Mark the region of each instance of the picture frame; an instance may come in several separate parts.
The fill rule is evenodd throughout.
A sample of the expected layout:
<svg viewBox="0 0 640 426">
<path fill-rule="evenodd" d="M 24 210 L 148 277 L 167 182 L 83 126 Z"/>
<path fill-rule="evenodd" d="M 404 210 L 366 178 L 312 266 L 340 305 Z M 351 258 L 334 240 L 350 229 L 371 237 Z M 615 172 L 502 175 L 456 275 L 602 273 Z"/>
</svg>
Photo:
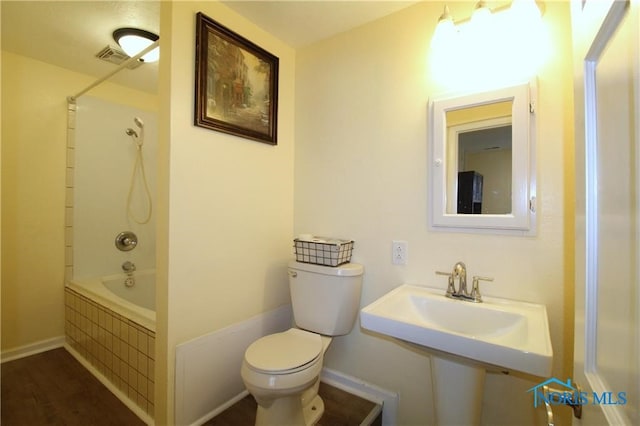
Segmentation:
<svg viewBox="0 0 640 426">
<path fill-rule="evenodd" d="M 222 25 L 199 11 L 196 16 L 195 93 L 195 102 L 194 125 L 272 145 L 277 145 L 278 79 L 279 58 Z"/>
</svg>

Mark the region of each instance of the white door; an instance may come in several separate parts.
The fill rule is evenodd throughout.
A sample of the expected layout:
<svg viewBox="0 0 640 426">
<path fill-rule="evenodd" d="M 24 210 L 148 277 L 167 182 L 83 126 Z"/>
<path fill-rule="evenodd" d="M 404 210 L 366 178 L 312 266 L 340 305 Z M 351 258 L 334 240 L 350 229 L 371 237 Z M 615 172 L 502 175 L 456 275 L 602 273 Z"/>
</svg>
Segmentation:
<svg viewBox="0 0 640 426">
<path fill-rule="evenodd" d="M 576 134 L 576 248 L 574 382 L 582 386 L 584 407 L 581 420 L 574 419 L 574 425 L 640 425 L 639 405 L 640 401 L 640 285 L 640 148 L 639 29 L 640 19 L 639 0 L 574 0 L 572 4 L 572 31 L 574 47 Z"/>
</svg>

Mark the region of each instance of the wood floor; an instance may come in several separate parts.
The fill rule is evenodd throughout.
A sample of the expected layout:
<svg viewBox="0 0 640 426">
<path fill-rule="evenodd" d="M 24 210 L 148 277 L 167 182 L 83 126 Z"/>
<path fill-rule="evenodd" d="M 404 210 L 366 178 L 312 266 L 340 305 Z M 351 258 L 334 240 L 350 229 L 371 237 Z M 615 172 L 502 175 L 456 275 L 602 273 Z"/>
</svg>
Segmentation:
<svg viewBox="0 0 640 426">
<path fill-rule="evenodd" d="M 63 426 L 141 426 L 145 424 L 65 350 L 61 348 L 17 360 L 4 363 L 0 366 L 1 379 L 1 407 L 0 423 L 4 426 L 43 426 L 48 425 Z M 356 426 L 361 424 L 373 409 L 377 409 L 375 404 L 325 384 L 321 383 L 320 394 L 325 404 L 325 411 L 318 426 Z M 255 423 L 256 404 L 252 396 L 248 396 L 205 424 L 205 426 L 251 426 Z M 381 414 L 370 424 L 381 425 Z"/>
<path fill-rule="evenodd" d="M 59 348 L 32 356 L 4 363 L 0 366 L 1 378 L 1 426 L 42 426 L 46 425 L 87 426 L 141 426 L 145 424 L 63 348 Z"/>
<path fill-rule="evenodd" d="M 376 407 L 376 404 L 321 382 L 319 393 L 325 405 L 325 411 L 317 426 L 359 426 Z M 207 422 L 202 426 L 250 426 L 255 423 L 256 407 L 255 399 L 249 395 L 222 413 Z M 381 426 L 381 412 L 372 423 L 366 423 L 375 426 Z"/>
</svg>

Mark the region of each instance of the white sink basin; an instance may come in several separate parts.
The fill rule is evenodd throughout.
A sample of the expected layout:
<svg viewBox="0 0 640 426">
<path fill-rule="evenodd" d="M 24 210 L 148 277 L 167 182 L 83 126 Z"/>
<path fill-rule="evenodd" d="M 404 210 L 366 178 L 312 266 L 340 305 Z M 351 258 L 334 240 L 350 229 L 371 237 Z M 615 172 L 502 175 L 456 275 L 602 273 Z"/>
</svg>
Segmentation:
<svg viewBox="0 0 640 426">
<path fill-rule="evenodd" d="M 401 285 L 361 310 L 361 327 L 366 329 L 429 348 L 510 370 L 514 370 L 542 377 L 550 377 L 553 353 L 551 345 L 546 308 L 542 305 L 483 296 L 483 303 L 475 303 L 447 298 L 442 290 L 410 285 Z"/>
</svg>

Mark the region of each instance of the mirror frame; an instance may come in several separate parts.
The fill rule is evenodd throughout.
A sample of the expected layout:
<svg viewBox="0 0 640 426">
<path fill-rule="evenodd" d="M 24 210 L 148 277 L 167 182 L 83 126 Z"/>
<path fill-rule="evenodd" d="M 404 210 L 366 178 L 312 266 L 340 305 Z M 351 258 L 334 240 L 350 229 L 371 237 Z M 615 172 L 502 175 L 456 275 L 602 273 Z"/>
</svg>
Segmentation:
<svg viewBox="0 0 640 426">
<path fill-rule="evenodd" d="M 430 153 L 431 178 L 430 193 L 430 228 L 436 230 L 528 235 L 535 235 L 536 225 L 535 135 L 535 114 L 536 86 L 534 82 L 530 82 L 485 92 L 431 99 L 429 103 Z M 446 120 L 446 112 L 495 103 L 512 100 L 512 211 L 508 214 L 467 214 L 447 213 L 448 198 L 447 193 L 447 176 L 457 172 L 457 161 L 454 169 L 450 168 L 450 163 L 447 159 L 447 146 L 448 130 Z"/>
</svg>

